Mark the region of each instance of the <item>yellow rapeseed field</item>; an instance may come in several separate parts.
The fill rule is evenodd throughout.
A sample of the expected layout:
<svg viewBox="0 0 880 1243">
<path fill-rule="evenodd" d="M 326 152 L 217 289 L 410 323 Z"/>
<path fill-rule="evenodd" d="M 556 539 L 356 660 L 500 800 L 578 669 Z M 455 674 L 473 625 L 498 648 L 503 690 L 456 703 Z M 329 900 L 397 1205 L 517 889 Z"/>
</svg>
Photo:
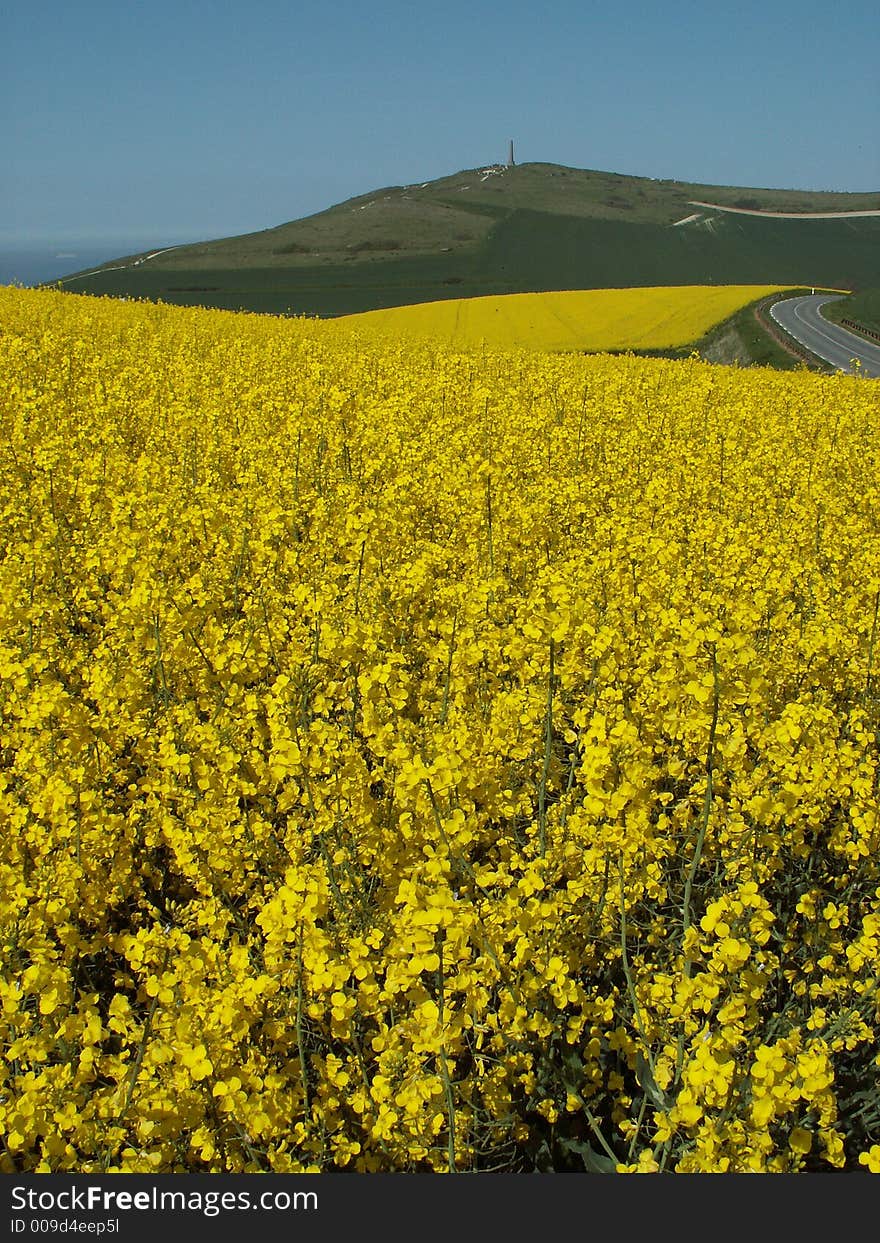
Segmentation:
<svg viewBox="0 0 880 1243">
<path fill-rule="evenodd" d="M 878 725 L 880 716 L 880 387 L 870 380 L 602 356 L 581 357 L 382 341 L 334 325 L 0 289 L 0 878 L 1 1170 L 98 1172 L 598 1170 L 688 1172 L 880 1170 Z"/>
<path fill-rule="evenodd" d="M 448 300 L 392 308 L 342 317 L 337 322 L 352 326 L 374 337 L 434 338 L 455 347 L 485 344 L 493 348 L 530 348 L 545 351 L 595 351 L 663 348 L 687 345 L 748 304 L 784 289 L 778 286 L 683 286 L 673 287 L 586 290 L 527 293 Z"/>
</svg>

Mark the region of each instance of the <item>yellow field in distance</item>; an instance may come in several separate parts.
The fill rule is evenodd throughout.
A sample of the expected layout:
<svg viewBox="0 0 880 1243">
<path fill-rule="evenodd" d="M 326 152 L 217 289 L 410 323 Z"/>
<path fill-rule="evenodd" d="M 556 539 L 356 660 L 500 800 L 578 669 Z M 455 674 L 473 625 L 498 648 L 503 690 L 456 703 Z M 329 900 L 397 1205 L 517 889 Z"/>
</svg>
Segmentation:
<svg viewBox="0 0 880 1243">
<path fill-rule="evenodd" d="M 558 291 L 445 300 L 379 310 L 341 317 L 337 321 L 379 336 L 435 338 L 457 348 L 483 344 L 496 348 L 518 347 L 552 351 L 591 351 L 662 348 L 687 345 L 745 306 L 768 295 L 783 291 L 788 287 L 741 285 L 733 286 L 694 286 Z"/>
</svg>

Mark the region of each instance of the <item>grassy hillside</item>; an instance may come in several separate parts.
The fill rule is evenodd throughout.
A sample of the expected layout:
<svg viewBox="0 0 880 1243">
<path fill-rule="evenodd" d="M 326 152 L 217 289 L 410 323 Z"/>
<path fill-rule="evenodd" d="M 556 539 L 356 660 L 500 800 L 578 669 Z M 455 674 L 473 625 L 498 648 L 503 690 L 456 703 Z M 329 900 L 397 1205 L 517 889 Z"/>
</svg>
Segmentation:
<svg viewBox="0 0 880 1243">
<path fill-rule="evenodd" d="M 310 217 L 257 233 L 172 249 L 145 260 L 134 255 L 89 275 L 65 278 L 65 289 L 233 309 L 330 316 L 441 299 L 532 291 L 687 284 L 777 284 L 860 288 L 880 284 L 880 216 L 791 220 L 728 213 L 694 206 L 694 200 L 753 210 L 806 212 L 880 209 L 880 194 L 840 194 L 719 187 L 628 177 L 545 164 L 466 171 L 419 186 L 393 187 L 356 198 Z"/>
<path fill-rule="evenodd" d="M 803 212 L 880 209 L 880 195 L 752 189 L 655 180 L 534 162 L 510 168 L 499 166 L 468 170 L 421 185 L 386 187 L 346 201 L 325 211 L 263 231 L 176 248 L 161 255 L 155 265 L 174 270 L 286 267 L 309 267 L 343 262 L 374 262 L 376 258 L 465 251 L 485 240 L 497 220 L 519 210 L 583 219 L 670 226 L 696 212 L 691 200 L 709 201 L 731 207 L 773 211 Z"/>
</svg>

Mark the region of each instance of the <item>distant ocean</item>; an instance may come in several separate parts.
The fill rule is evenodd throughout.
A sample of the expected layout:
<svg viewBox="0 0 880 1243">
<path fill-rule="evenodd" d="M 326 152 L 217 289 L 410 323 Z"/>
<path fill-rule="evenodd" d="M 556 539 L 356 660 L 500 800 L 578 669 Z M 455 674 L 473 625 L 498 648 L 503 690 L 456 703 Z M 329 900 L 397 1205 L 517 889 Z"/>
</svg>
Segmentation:
<svg viewBox="0 0 880 1243">
<path fill-rule="evenodd" d="M 14 245 L 0 243 L 0 286 L 13 284 L 31 286 L 53 281 L 67 275 L 94 267 L 116 258 L 181 243 L 181 238 L 166 239 L 152 237 L 144 239 L 124 239 L 97 243 L 94 239 L 78 241 L 36 241 Z"/>
</svg>

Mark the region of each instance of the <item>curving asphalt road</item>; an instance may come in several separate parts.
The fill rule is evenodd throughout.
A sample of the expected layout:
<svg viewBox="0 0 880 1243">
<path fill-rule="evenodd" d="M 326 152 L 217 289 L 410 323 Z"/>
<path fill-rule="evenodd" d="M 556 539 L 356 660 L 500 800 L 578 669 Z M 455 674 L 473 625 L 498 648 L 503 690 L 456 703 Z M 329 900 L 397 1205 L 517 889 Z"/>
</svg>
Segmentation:
<svg viewBox="0 0 880 1243">
<path fill-rule="evenodd" d="M 820 308 L 828 302 L 836 300 L 840 295 L 821 294 L 796 297 L 775 303 L 771 309 L 771 317 L 793 338 L 837 369 L 849 373 L 859 372 L 863 377 L 880 378 L 880 343 L 875 344 L 825 319 L 820 313 Z M 856 358 L 860 367 L 853 366 Z"/>
</svg>

